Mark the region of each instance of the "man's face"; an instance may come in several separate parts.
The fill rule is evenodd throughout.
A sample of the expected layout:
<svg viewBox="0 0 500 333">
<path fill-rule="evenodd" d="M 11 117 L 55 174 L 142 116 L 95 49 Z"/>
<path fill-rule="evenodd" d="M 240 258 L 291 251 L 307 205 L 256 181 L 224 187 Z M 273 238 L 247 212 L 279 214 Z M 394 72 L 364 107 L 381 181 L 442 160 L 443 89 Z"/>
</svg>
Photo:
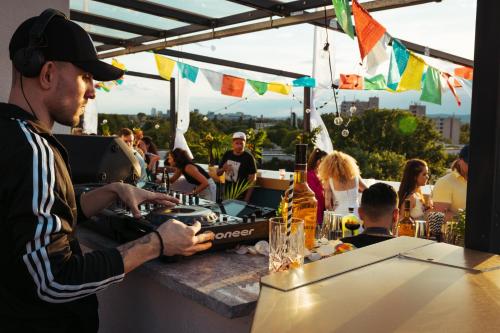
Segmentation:
<svg viewBox="0 0 500 333">
<path fill-rule="evenodd" d="M 131 135 L 123 136 L 119 137 L 131 148 L 132 148 L 134 140 L 134 136 L 133 134 L 129 134 Z"/>
<path fill-rule="evenodd" d="M 48 94 L 46 101 L 48 111 L 52 119 L 64 125 L 71 126 L 77 126 L 80 120 L 80 116 L 84 113 L 87 102 L 95 97 L 95 90 L 92 75 L 88 73 L 68 62 L 54 62 L 55 66 L 53 73 L 54 86 Z"/>
<path fill-rule="evenodd" d="M 245 141 L 242 139 L 233 139 L 232 142 L 232 148 L 234 153 L 236 154 L 240 154 L 244 151 L 245 145 Z"/>
</svg>

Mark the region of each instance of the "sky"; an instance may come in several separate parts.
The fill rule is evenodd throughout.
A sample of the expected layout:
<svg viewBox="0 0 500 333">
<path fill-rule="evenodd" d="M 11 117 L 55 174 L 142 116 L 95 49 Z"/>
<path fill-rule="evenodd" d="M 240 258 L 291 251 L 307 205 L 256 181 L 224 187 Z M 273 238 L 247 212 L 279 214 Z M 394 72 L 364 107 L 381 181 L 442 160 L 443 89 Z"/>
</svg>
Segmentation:
<svg viewBox="0 0 500 333">
<path fill-rule="evenodd" d="M 371 13 L 373 17 L 386 28 L 388 33 L 394 37 L 409 41 L 469 59 L 474 58 L 474 48 L 476 0 L 444 0 L 443 1 Z M 294 26 L 231 37 L 178 47 L 174 49 L 197 54 L 311 75 L 312 69 L 314 27 L 308 23 Z M 198 108 L 202 114 L 212 110 L 218 113 L 242 112 L 256 116 L 273 117 L 285 117 L 293 110 L 301 114 L 302 89 L 293 88 L 296 97 L 268 93 L 263 96 L 258 95 L 247 85 L 244 94 L 246 100 L 225 96 L 212 90 L 203 75 L 200 73 L 191 94 L 190 109 Z M 126 76 L 123 85 L 114 88 L 108 93 L 101 91 L 97 93 L 96 106 L 99 113 L 137 114 L 139 112 L 149 113 L 152 107 L 164 111 L 169 108 L 169 83 L 160 81 Z M 359 73 L 361 69 L 359 65 L 360 59 L 357 42 L 340 33 L 331 31 L 333 55 L 336 79 L 342 73 Z M 384 92 L 340 90 L 338 100 L 366 100 L 371 96 L 380 96 L 380 108 L 408 108 L 408 105 L 418 101 L 420 92 L 410 92 L 395 94 Z M 468 89 L 459 89 L 458 93 L 463 101 L 459 108 L 450 92 L 444 93 L 442 105 L 420 102 L 427 106 L 427 114 L 470 114 L 471 102 Z M 290 83 L 291 79 L 192 61 L 179 59 L 186 63 L 224 73 L 257 80 Z M 157 74 L 156 66 L 152 53 L 140 53 L 117 57 L 129 70 Z M 425 58 L 439 69 L 451 72 L 456 65 L 439 60 Z M 331 92 L 325 92 L 319 102 L 330 100 L 328 105 L 319 111 L 323 113 L 335 111 Z M 205 5 L 219 0 L 207 0 L 199 1 L 187 0 L 182 2 L 188 10 L 200 4 Z M 231 8 L 226 8 L 226 14 L 231 14 Z M 202 6 L 198 11 L 208 10 Z"/>
</svg>

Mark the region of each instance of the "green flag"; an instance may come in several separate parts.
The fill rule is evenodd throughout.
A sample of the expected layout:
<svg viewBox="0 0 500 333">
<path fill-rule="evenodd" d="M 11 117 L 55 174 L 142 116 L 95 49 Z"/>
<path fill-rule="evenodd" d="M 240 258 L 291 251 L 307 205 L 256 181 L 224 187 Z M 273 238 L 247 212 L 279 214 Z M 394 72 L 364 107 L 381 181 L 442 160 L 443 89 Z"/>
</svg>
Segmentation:
<svg viewBox="0 0 500 333">
<path fill-rule="evenodd" d="M 346 34 L 350 36 L 354 40 L 354 31 L 352 23 L 351 12 L 348 2 L 348 0 L 332 0 L 337 20 L 339 24 Z"/>
<path fill-rule="evenodd" d="M 268 83 L 264 82 L 247 79 L 248 82 L 256 92 L 260 95 L 262 95 L 267 92 L 268 88 Z"/>
<path fill-rule="evenodd" d="M 438 70 L 430 66 L 429 65 L 426 73 L 421 95 L 420 98 L 421 101 L 426 101 L 432 103 L 441 105 L 441 89 L 440 74 Z"/>
<path fill-rule="evenodd" d="M 379 74 L 371 78 L 364 78 L 364 90 L 386 90 L 387 86 L 385 78 L 382 74 Z"/>
</svg>

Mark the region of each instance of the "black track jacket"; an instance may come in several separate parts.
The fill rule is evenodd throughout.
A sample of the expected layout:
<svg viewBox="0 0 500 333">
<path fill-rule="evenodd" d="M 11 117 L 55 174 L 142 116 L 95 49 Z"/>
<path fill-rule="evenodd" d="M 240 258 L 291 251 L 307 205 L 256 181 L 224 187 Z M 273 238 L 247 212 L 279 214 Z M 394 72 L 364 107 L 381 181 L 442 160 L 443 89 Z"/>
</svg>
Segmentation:
<svg viewBox="0 0 500 333">
<path fill-rule="evenodd" d="M 70 177 L 66 151 L 44 126 L 29 114 L 15 105 L 0 103 L 0 168 L 2 175 L 0 182 L 0 262 L 2 267 L 0 274 L 0 332 L 96 332 L 98 327 L 97 304 L 96 292 L 124 278 L 123 260 L 116 248 L 83 254 L 73 232 L 77 217 L 76 199 Z"/>
</svg>

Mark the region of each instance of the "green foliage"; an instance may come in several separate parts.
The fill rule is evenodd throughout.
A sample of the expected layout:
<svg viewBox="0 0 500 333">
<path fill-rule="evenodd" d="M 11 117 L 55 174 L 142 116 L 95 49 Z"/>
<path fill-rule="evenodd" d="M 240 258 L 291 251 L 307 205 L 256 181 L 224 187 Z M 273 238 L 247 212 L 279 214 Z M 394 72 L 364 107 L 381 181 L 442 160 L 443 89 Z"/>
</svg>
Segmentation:
<svg viewBox="0 0 500 333">
<path fill-rule="evenodd" d="M 246 132 L 246 136 L 247 138 L 246 143 L 246 147 L 252 154 L 256 160 L 261 160 L 262 158 L 263 145 L 267 137 L 267 134 L 265 130 L 256 131 L 252 128 L 248 128 Z"/>
<path fill-rule="evenodd" d="M 470 140 L 470 124 L 466 123 L 464 124 L 462 124 L 460 128 L 460 132 L 459 143 L 462 144 L 468 144 Z"/>
<path fill-rule="evenodd" d="M 254 183 L 249 182 L 246 178 L 235 183 L 232 183 L 232 186 L 227 186 L 226 184 L 224 191 L 224 198 L 225 200 L 232 199 L 236 199 L 240 198 L 245 191 L 254 186 Z"/>
<path fill-rule="evenodd" d="M 343 151 L 352 155 L 357 159 L 364 177 L 371 177 L 379 179 L 387 179 L 400 180 L 401 170 L 397 170 L 397 166 L 403 161 L 413 158 L 419 158 L 425 160 L 429 165 L 431 173 L 437 176 L 444 174 L 446 167 L 443 146 L 440 142 L 440 136 L 429 119 L 425 118 L 415 117 L 405 110 L 367 110 L 362 115 L 353 117 L 349 126 L 350 135 L 346 138 L 342 136 L 341 132 L 344 127 L 334 125 L 334 114 L 323 115 L 323 119 L 332 139 L 335 149 Z"/>
</svg>

